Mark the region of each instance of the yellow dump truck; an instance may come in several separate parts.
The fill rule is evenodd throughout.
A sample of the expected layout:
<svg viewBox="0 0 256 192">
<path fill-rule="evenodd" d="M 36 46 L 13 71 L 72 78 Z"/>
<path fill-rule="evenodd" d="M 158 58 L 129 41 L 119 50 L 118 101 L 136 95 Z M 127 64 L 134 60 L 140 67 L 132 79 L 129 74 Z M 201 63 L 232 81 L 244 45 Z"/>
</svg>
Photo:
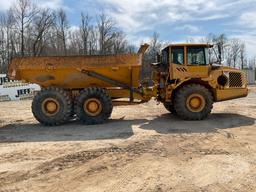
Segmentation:
<svg viewBox="0 0 256 192">
<path fill-rule="evenodd" d="M 32 111 L 36 119 L 41 123 L 48 126 L 53 126 L 62 124 L 68 121 L 72 118 L 77 117 L 83 124 L 97 124 L 102 123 L 108 119 L 111 115 L 113 106 L 119 105 L 136 104 L 149 101 L 153 96 L 158 101 L 164 104 L 167 110 L 186 120 L 201 120 L 207 117 L 210 113 L 215 102 L 247 96 L 248 92 L 245 74 L 241 71 L 236 69 L 220 66 L 212 65 L 209 61 L 209 50 L 213 46 L 206 44 L 184 44 L 170 45 L 163 49 L 157 63 L 153 64 L 152 80 L 154 84 L 152 87 L 140 81 L 140 71 L 144 54 L 148 47 L 146 44 L 141 46 L 137 54 L 112 55 L 102 56 L 78 56 L 56 57 L 33 57 L 13 58 L 9 66 L 8 73 L 8 77 L 13 80 L 19 80 L 40 85 L 42 89 L 34 98 L 32 105 Z"/>
</svg>

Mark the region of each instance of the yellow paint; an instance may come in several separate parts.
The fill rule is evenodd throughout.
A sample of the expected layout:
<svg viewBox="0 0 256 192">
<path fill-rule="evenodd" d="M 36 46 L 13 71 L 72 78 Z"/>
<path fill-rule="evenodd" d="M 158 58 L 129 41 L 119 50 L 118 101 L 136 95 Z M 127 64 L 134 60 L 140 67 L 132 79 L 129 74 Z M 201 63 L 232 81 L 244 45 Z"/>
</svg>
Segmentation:
<svg viewBox="0 0 256 192">
<path fill-rule="evenodd" d="M 56 115 L 59 111 L 59 103 L 56 99 L 50 98 L 45 99 L 42 103 L 41 108 L 43 113 L 47 116 L 52 116 Z"/>
<path fill-rule="evenodd" d="M 101 102 L 97 99 L 95 98 L 90 99 L 86 100 L 86 101 L 83 106 L 84 107 L 84 111 L 88 114 L 92 116 L 96 116 L 100 114 L 102 110 L 102 106 Z"/>
<path fill-rule="evenodd" d="M 240 89 L 224 89 L 222 90 L 218 89 L 214 90 L 214 95 L 216 99 L 216 101 L 222 101 L 238 98 L 242 97 L 246 97 L 248 94 L 248 89 L 246 88 L 242 88 Z"/>
<path fill-rule="evenodd" d="M 187 99 L 186 104 L 187 108 L 192 112 L 201 112 L 204 108 L 206 104 L 205 100 L 203 96 L 199 94 L 191 94 Z"/>
</svg>

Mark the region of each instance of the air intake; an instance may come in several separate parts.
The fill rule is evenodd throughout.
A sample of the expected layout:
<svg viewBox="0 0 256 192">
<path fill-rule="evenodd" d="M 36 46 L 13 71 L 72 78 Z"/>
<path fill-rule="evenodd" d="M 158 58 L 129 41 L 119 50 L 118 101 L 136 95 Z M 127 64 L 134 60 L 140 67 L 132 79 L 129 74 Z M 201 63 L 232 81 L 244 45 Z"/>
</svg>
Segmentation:
<svg viewBox="0 0 256 192">
<path fill-rule="evenodd" d="M 242 74 L 237 72 L 230 72 L 229 75 L 229 87 L 238 88 L 238 87 L 242 87 L 243 85 Z"/>
</svg>

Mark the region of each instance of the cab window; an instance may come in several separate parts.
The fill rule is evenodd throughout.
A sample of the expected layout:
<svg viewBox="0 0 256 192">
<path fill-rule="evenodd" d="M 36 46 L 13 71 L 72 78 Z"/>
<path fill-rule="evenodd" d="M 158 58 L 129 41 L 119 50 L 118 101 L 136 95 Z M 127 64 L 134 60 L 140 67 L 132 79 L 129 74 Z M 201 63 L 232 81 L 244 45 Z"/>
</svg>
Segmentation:
<svg viewBox="0 0 256 192">
<path fill-rule="evenodd" d="M 182 47 L 173 47 L 171 50 L 172 63 L 182 65 L 184 64 L 184 48 Z"/>
<path fill-rule="evenodd" d="M 188 47 L 187 50 L 187 64 L 190 65 L 206 65 L 205 50 L 204 48 L 190 47 Z"/>
</svg>

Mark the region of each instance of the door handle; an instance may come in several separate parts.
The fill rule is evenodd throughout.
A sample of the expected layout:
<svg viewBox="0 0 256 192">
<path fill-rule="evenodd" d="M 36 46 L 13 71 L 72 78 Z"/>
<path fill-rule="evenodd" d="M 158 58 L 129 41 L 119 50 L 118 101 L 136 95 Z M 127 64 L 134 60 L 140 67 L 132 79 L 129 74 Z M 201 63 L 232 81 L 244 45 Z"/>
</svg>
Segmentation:
<svg viewBox="0 0 256 192">
<path fill-rule="evenodd" d="M 113 67 L 111 68 L 114 72 L 115 71 L 119 70 L 119 67 Z"/>
</svg>

